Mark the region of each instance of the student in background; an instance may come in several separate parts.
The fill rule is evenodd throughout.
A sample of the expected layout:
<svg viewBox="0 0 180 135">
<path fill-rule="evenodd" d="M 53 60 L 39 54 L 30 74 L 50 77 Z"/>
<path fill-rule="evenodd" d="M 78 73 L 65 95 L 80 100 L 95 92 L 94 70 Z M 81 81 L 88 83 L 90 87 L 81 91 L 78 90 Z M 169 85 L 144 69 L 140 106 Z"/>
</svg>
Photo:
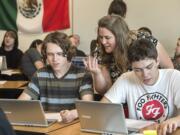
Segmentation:
<svg viewBox="0 0 180 135">
<path fill-rule="evenodd" d="M 6 56 L 7 66 L 8 68 L 13 69 L 19 68 L 21 59 L 23 54 L 23 52 L 19 49 L 18 48 L 18 37 L 17 32 L 10 30 L 6 32 L 3 39 L 2 44 L 0 48 L 0 55 L 2 56 Z"/>
<path fill-rule="evenodd" d="M 176 130 L 180 123 L 180 114 L 179 116 L 180 108 L 180 89 L 179 91 L 180 85 L 179 81 L 180 79 L 180 72 L 174 69 L 158 69 L 159 65 L 158 53 L 155 47 L 152 42 L 146 39 L 138 39 L 129 47 L 128 54 L 128 59 L 133 71 L 122 74 L 108 91 L 103 98 L 101 102 L 123 103 L 127 102 L 129 111 L 129 117 L 132 119 L 137 119 L 152 120 L 160 124 L 158 130 L 159 135 L 166 135 L 166 133 L 171 133 Z"/>
<path fill-rule="evenodd" d="M 177 42 L 175 50 L 175 56 L 180 55 L 180 36 L 177 40 Z"/>
<path fill-rule="evenodd" d="M 163 45 L 159 42 L 158 41 L 157 39 L 154 38 L 151 31 L 148 27 L 143 27 L 139 28 L 139 29 L 136 34 L 136 38 L 138 35 L 138 38 L 143 38 L 145 37 L 150 39 L 152 36 L 152 39 L 155 39 L 154 41 L 156 42 L 156 40 L 157 40 L 156 47 L 158 51 L 158 55 L 160 59 L 160 67 L 163 68 L 174 68 L 173 64 L 170 57 L 169 56 Z M 111 15 L 113 14 L 118 15 L 124 18 L 126 17 L 127 10 L 127 6 L 125 2 L 122 0 L 113 0 L 110 5 L 108 10 L 108 14 Z M 141 33 L 138 33 L 139 32 Z"/>
<path fill-rule="evenodd" d="M 100 58 L 101 52 L 101 46 L 99 42 L 98 43 L 98 39 L 94 40 L 92 40 L 90 46 L 90 56 L 96 57 L 98 60 L 99 61 L 101 61 L 101 56 Z"/>
<path fill-rule="evenodd" d="M 158 52 L 158 56 L 160 60 L 160 68 L 174 68 L 173 63 L 171 60 L 170 56 L 169 55 L 162 44 L 155 38 L 154 38 L 151 30 L 147 27 L 141 27 L 138 29 L 139 30 L 135 32 L 138 38 L 147 38 L 153 42 L 156 47 L 156 48 Z"/>
<path fill-rule="evenodd" d="M 42 40 L 38 39 L 34 40 L 31 44 L 29 48 L 24 54 L 21 61 L 21 66 L 20 66 L 22 71 L 28 78 L 30 80 L 32 76 L 36 71 L 37 70 L 44 67 L 44 63 L 42 57 L 41 51 L 43 43 L 42 44 Z"/>
<path fill-rule="evenodd" d="M 140 27 L 138 30 L 138 31 L 143 33 L 149 36 L 152 36 L 152 31 L 147 27 Z"/>
<path fill-rule="evenodd" d="M 83 57 L 87 55 L 83 52 L 83 51 L 78 49 L 78 47 L 80 44 L 80 36 L 76 34 L 72 34 L 74 35 L 70 35 L 69 38 L 71 42 L 72 46 L 76 47 L 76 56 L 80 56 Z"/>
<path fill-rule="evenodd" d="M 63 33 L 58 32 L 54 32 L 47 35 L 43 42 L 44 44 L 42 51 L 43 53 L 44 60 L 48 62 L 48 65 L 41 69 L 36 72 L 33 76 L 26 90 L 20 95 L 19 99 L 31 100 L 32 99 L 39 99 L 41 102 L 45 111 L 60 112 L 63 121 L 67 123 L 72 121 L 78 117 L 77 111 L 75 108 L 75 100 L 79 99 L 84 100 L 89 100 L 87 101 L 93 100 L 92 79 L 91 75 L 84 69 L 76 67 L 71 64 L 71 59 L 75 54 L 75 48 L 71 46 L 71 44 L 67 35 Z"/>
<path fill-rule="evenodd" d="M 119 15 L 124 18 L 126 17 L 127 10 L 127 6 L 125 2 L 122 0 L 113 0 L 110 4 L 108 11 L 108 15 L 110 15 L 114 14 Z"/>
<path fill-rule="evenodd" d="M 177 44 L 175 50 L 174 56 L 173 60 L 174 68 L 180 70 L 180 36 L 177 40 Z"/>
<path fill-rule="evenodd" d="M 163 45 L 159 42 L 158 41 L 158 40 L 153 37 L 151 30 L 147 27 L 141 27 L 136 34 L 136 37 L 141 38 L 150 38 L 148 39 L 152 40 L 156 42 L 156 41 L 158 42 L 154 44 L 157 44 L 156 47 L 158 51 L 158 55 L 160 59 L 160 67 L 163 68 L 174 68 L 173 64 L 170 57 L 169 56 Z M 111 15 L 113 14 L 121 16 L 123 18 L 125 18 L 127 13 L 127 7 L 126 3 L 122 0 L 113 0 L 110 5 L 108 10 L 108 14 Z M 139 32 L 141 33 L 138 33 Z M 153 40 L 154 39 L 156 40 Z"/>
</svg>

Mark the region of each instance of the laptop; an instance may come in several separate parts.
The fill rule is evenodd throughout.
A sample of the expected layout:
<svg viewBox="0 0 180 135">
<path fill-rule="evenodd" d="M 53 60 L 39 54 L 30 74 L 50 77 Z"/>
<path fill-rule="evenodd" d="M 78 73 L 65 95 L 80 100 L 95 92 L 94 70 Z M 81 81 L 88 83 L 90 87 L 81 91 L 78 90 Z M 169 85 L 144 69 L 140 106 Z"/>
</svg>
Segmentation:
<svg viewBox="0 0 180 135">
<path fill-rule="evenodd" d="M 103 103 L 95 101 L 87 101 L 77 100 L 76 102 L 76 106 L 79 116 L 81 128 L 82 131 L 99 133 L 106 134 L 120 134 L 127 135 L 128 133 L 128 129 L 127 129 L 125 117 L 123 107 L 121 104 L 105 103 Z"/>
<path fill-rule="evenodd" d="M 0 70 L 7 70 L 7 67 L 6 56 L 0 56 Z"/>
<path fill-rule="evenodd" d="M 6 115 L 9 121 L 12 125 L 18 125 L 31 126 L 35 126 L 46 127 L 50 125 L 56 121 L 54 120 L 47 120 L 45 117 L 43 109 L 41 104 L 39 100 L 26 100 L 8 99 L 0 99 L 0 106 Z"/>
<path fill-rule="evenodd" d="M 85 67 L 83 60 L 86 59 L 87 59 L 87 57 L 75 56 L 77 57 L 73 57 L 71 61 L 72 63 L 78 67 L 82 68 L 86 68 Z"/>
</svg>

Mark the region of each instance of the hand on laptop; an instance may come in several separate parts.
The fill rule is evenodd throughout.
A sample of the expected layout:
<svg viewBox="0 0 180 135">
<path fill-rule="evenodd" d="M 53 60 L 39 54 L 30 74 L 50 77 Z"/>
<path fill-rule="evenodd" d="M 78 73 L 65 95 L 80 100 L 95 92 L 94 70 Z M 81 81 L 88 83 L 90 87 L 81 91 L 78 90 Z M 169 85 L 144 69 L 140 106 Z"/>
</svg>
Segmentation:
<svg viewBox="0 0 180 135">
<path fill-rule="evenodd" d="M 60 112 L 61 118 L 62 116 L 62 120 L 64 123 L 68 123 L 71 122 L 77 118 L 78 117 L 77 110 L 73 109 L 75 110 L 64 110 Z"/>
</svg>

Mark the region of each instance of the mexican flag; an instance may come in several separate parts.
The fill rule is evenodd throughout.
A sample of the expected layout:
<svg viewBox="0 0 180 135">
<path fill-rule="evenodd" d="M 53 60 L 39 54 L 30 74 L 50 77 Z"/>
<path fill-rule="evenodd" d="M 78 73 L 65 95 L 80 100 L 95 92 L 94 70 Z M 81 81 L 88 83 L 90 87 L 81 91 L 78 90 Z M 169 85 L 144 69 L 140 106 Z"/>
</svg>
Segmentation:
<svg viewBox="0 0 180 135">
<path fill-rule="evenodd" d="M 67 0 L 0 0 L 0 29 L 5 30 L 10 30 L 10 29 L 22 32 L 23 33 L 39 33 L 52 31 L 66 29 L 70 27 L 69 20 L 69 1 Z"/>
</svg>

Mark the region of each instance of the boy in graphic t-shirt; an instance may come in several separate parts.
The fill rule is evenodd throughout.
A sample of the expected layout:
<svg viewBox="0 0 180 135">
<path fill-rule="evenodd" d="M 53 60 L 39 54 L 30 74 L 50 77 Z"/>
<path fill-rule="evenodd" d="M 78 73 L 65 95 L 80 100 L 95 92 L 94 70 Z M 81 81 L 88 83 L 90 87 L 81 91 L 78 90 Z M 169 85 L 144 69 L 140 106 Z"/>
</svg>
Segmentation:
<svg viewBox="0 0 180 135">
<path fill-rule="evenodd" d="M 132 71 L 128 72 L 121 75 L 105 95 L 102 100 L 102 102 L 125 103 L 125 101 L 128 105 L 129 113 L 129 117 L 133 119 L 137 119 L 152 120 L 159 123 L 158 133 L 161 135 L 166 135 L 166 133 L 170 133 L 177 129 L 178 126 L 180 126 L 180 118 L 179 114 L 180 104 L 180 82 L 179 84 L 180 76 L 180 72 L 174 69 L 158 69 L 159 63 L 158 55 L 155 46 L 152 45 L 152 42 L 146 39 L 139 39 L 130 46 L 128 50 L 128 58 L 130 65 L 131 63 Z"/>
</svg>

